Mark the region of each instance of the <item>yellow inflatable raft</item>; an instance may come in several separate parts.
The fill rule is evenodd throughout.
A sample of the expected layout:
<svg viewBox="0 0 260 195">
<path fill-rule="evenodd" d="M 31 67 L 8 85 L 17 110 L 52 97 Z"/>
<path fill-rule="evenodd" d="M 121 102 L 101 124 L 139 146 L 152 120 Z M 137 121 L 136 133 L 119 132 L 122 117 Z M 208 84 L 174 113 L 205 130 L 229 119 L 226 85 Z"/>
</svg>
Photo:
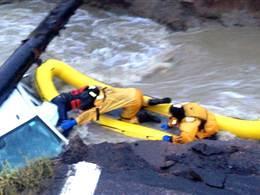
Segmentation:
<svg viewBox="0 0 260 195">
<path fill-rule="evenodd" d="M 108 85 L 93 79 L 81 73 L 70 66 L 60 61 L 54 59 L 50 59 L 37 68 L 35 76 L 35 84 L 38 91 L 43 100 L 49 101 L 59 94 L 53 82 L 54 76 L 59 78 L 68 84 L 73 86 L 77 88 L 84 87 L 85 85 L 89 85 L 108 86 Z M 98 121 L 95 122 L 107 127 L 109 129 L 127 136 L 141 139 L 152 140 L 162 140 L 163 136 L 167 135 L 172 137 L 172 134 L 151 128 L 140 125 L 124 122 L 111 117 L 105 115 L 101 115 Z"/>
<path fill-rule="evenodd" d="M 78 88 L 82 87 L 88 84 L 88 85 L 109 86 L 105 84 L 89 77 L 81 73 L 70 66 L 66 64 L 61 61 L 53 59 L 50 59 L 37 68 L 35 78 L 36 86 L 41 97 L 45 100 L 49 101 L 59 94 L 53 82 L 54 76 L 59 78 L 68 84 Z M 98 123 L 104 126 L 110 127 L 109 129 L 123 134 L 127 136 L 143 139 L 154 140 L 162 140 L 163 136 L 172 134 L 159 130 L 135 124 L 127 123 L 105 115 L 102 115 Z M 238 137 L 256 139 L 260 139 L 260 121 L 256 121 L 242 120 L 224 116 L 216 114 L 217 121 L 219 126 L 221 130 L 225 130 L 230 132 L 238 136 Z M 161 105 L 148 107 L 147 106 L 147 110 L 166 116 L 168 116 L 168 109 L 170 104 Z"/>
</svg>

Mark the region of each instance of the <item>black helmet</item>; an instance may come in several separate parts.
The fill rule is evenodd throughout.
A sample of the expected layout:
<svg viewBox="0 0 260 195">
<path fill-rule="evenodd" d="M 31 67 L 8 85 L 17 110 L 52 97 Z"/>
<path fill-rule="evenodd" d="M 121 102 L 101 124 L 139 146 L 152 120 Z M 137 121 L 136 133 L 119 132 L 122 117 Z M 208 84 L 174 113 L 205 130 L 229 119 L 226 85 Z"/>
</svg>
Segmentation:
<svg viewBox="0 0 260 195">
<path fill-rule="evenodd" d="M 81 103 L 80 108 L 82 110 L 87 110 L 93 107 L 94 107 L 94 103 L 96 99 L 96 98 L 99 94 L 100 92 L 98 88 L 99 87 L 93 86 L 89 86 L 91 87 L 86 88 L 82 94 L 80 96 Z"/>
<path fill-rule="evenodd" d="M 99 94 L 100 92 L 98 87 L 94 86 L 90 86 L 84 90 L 87 91 L 90 96 L 94 98 L 96 98 Z"/>
<path fill-rule="evenodd" d="M 181 106 L 177 106 L 171 105 L 169 109 L 170 114 L 174 117 L 179 121 L 181 121 L 185 116 L 185 112 L 183 107 Z"/>
</svg>

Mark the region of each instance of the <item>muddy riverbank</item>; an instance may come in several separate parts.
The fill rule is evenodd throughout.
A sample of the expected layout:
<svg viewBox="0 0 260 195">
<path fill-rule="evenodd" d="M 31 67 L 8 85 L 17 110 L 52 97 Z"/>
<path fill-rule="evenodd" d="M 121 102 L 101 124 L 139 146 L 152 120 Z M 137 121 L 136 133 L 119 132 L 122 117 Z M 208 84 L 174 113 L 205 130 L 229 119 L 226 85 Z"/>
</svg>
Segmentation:
<svg viewBox="0 0 260 195">
<path fill-rule="evenodd" d="M 173 30 L 185 30 L 189 28 L 211 26 L 211 25 L 232 26 L 260 26 L 260 2 L 256 0 L 207 0 L 133 0 L 107 0 L 103 1 L 89 0 L 85 0 L 85 4 L 120 13 L 126 12 L 133 15 L 143 17 L 150 18 L 160 23 L 165 24 Z"/>
</svg>

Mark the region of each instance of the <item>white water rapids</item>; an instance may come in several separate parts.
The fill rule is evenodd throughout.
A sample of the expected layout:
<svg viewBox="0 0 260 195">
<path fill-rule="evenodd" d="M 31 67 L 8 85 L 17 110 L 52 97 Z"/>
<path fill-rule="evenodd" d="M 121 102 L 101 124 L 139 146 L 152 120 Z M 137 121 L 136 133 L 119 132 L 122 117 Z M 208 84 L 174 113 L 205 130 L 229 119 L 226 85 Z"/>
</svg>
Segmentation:
<svg viewBox="0 0 260 195">
<path fill-rule="evenodd" d="M 61 36 L 54 39 L 48 47 L 43 59 L 54 58 L 64 61 L 83 72 L 97 79 L 114 85 L 139 87 L 147 94 L 160 97 L 171 96 L 174 102 L 195 101 L 220 114 L 247 119 L 260 119 L 260 32 L 259 28 L 219 28 L 200 30 L 191 30 L 187 32 L 170 32 L 163 26 L 148 19 L 115 14 L 82 6 L 71 19 L 66 29 L 61 32 Z M 1 65 L 48 13 L 56 4 L 35 0 L 29 0 L 10 4 L 0 5 L 0 43 L 1 47 L 0 61 Z M 91 137 L 88 142 L 113 141 L 121 141 L 129 138 L 123 137 L 90 125 L 89 130 Z"/>
</svg>

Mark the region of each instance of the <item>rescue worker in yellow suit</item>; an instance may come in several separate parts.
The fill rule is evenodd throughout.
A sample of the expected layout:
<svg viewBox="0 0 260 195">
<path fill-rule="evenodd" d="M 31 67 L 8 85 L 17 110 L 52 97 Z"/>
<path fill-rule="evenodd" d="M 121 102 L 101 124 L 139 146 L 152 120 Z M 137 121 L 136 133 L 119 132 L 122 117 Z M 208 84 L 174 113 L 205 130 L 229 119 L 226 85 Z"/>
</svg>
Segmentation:
<svg viewBox="0 0 260 195">
<path fill-rule="evenodd" d="M 99 115 L 118 109 L 123 108 L 120 118 L 125 121 L 132 123 L 139 123 L 146 122 L 150 121 L 160 123 L 160 118 L 156 117 L 141 109 L 143 107 L 150 105 L 154 105 L 171 102 L 171 98 L 161 98 L 163 99 L 154 98 L 146 100 L 143 95 L 142 91 L 138 89 L 134 88 L 125 88 L 103 87 L 92 86 L 90 87 L 86 86 L 83 91 L 79 89 L 80 93 L 73 91 L 74 96 L 66 94 L 62 94 L 56 97 L 51 101 L 58 106 L 58 110 L 60 108 L 65 104 L 73 105 L 67 108 L 71 109 L 78 108 L 84 111 L 78 116 L 74 119 L 65 120 L 60 122 L 60 128 L 64 133 L 72 128 L 73 126 L 78 124 L 81 125 L 85 124 L 91 121 L 99 120 Z M 70 97 L 66 99 L 68 100 L 56 101 L 61 99 L 60 96 L 65 97 Z M 62 102 L 62 104 L 59 103 Z"/>
<path fill-rule="evenodd" d="M 168 121 L 167 125 L 163 124 L 161 127 L 165 129 L 170 128 L 177 126 L 180 131 L 180 135 L 171 137 L 172 136 L 167 136 L 163 139 L 166 141 L 170 141 L 174 143 L 183 144 L 191 142 L 197 140 L 201 139 L 208 138 L 216 134 L 219 130 L 216 119 L 213 113 L 210 112 L 198 104 L 196 103 L 187 103 L 183 104 L 171 105 L 169 109 L 171 116 Z"/>
</svg>

